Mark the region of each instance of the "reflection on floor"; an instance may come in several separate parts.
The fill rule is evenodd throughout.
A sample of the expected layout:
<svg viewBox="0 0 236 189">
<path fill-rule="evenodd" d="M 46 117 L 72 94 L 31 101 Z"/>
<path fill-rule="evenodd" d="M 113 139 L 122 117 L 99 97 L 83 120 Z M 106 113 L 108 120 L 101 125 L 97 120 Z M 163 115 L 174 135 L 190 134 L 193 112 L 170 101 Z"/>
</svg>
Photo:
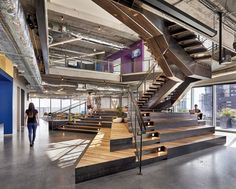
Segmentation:
<svg viewBox="0 0 236 189">
<path fill-rule="evenodd" d="M 216 132 L 216 135 L 222 135 L 226 136 L 226 142 L 225 146 L 236 148 L 236 134 L 235 133 L 223 132 Z"/>
<path fill-rule="evenodd" d="M 80 146 L 87 145 L 87 140 L 92 140 L 94 135 L 88 134 L 55 132 L 49 132 L 46 124 L 42 121 L 37 131 L 37 136 L 34 148 L 30 148 L 27 136 L 27 131 L 20 132 L 12 137 L 5 137 L 4 142 L 0 142 L 0 189 L 50 189 L 54 188 L 59 189 L 115 189 L 127 188 L 132 189 L 142 188 L 153 189 L 155 188 L 166 189 L 231 189 L 236 188 L 236 184 L 235 180 L 236 170 L 234 166 L 236 163 L 236 134 L 224 133 L 216 133 L 222 135 L 227 134 L 227 146 L 219 146 L 198 152 L 182 156 L 165 161 L 149 165 L 143 167 L 143 176 L 137 175 L 138 170 L 134 169 L 127 171 L 77 184 L 74 183 L 74 166 L 67 166 L 57 167 L 61 157 L 62 162 L 72 162 L 63 160 L 63 156 L 67 160 L 67 154 L 80 153 L 81 149 L 76 148 Z"/>
<path fill-rule="evenodd" d="M 46 153 L 52 161 L 58 161 L 58 166 L 62 168 L 69 166 L 72 166 L 80 156 L 90 142 L 90 140 L 76 139 L 74 140 L 72 140 L 54 143 L 49 144 L 49 148 Z"/>
</svg>

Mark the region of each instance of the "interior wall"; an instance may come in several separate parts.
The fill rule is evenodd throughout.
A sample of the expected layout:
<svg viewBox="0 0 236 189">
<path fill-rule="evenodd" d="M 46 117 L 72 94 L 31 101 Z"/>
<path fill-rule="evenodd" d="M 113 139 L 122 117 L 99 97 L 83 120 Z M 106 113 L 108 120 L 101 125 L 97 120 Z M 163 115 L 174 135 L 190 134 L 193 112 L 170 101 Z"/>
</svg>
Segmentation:
<svg viewBox="0 0 236 189">
<path fill-rule="evenodd" d="M 28 89 L 26 88 L 26 84 L 25 80 L 19 77 L 15 76 L 13 80 L 13 115 L 12 119 L 13 129 L 13 134 L 17 132 L 17 130 L 19 130 L 25 125 L 24 121 L 24 117 L 22 121 L 22 110 L 24 115 L 25 110 L 27 107 L 29 102 L 27 101 L 27 97 Z M 23 89 L 25 92 L 23 97 L 22 97 L 21 93 L 21 89 Z M 22 106 L 21 102 L 21 98 L 25 98 L 24 99 L 24 103 Z M 24 107 L 24 111 L 23 109 L 22 107 Z M 17 91 L 18 89 L 18 93 Z"/>
<path fill-rule="evenodd" d="M 12 81 L 8 81 L 0 80 L 0 102 L 1 106 L 0 111 L 0 123 L 3 123 L 4 125 L 4 134 L 12 134 L 12 129 L 13 131 L 12 124 Z"/>
<path fill-rule="evenodd" d="M 138 41 L 134 43 L 135 44 L 130 45 L 128 49 L 121 50 L 111 55 L 106 58 L 109 62 L 111 62 L 117 59 L 121 59 L 121 74 L 131 73 L 138 72 L 142 72 L 143 68 L 142 66 L 144 57 L 144 42 L 141 40 Z M 140 54 L 140 55 L 136 57 L 132 57 L 135 50 L 139 50 Z"/>
</svg>

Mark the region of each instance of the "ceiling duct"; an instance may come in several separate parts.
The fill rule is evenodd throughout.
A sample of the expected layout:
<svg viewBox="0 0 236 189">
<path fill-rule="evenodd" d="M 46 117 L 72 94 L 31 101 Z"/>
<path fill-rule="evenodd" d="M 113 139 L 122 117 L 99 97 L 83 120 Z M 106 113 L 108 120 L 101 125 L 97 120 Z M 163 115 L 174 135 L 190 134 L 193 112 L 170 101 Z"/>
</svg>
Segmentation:
<svg viewBox="0 0 236 189">
<path fill-rule="evenodd" d="M 28 82 L 38 90 L 42 91 L 41 81 L 41 77 L 37 63 L 36 57 L 34 51 L 31 41 L 28 29 L 24 15 L 23 10 L 19 1 L 20 0 L 0 0 L 0 38 L 1 40 L 0 49 L 5 52 L 6 55 L 12 60 L 14 64 L 17 64 L 19 70 L 24 70 L 23 75 Z M 11 54 L 15 52 L 15 55 Z M 16 55 L 19 54 L 20 56 Z"/>
</svg>

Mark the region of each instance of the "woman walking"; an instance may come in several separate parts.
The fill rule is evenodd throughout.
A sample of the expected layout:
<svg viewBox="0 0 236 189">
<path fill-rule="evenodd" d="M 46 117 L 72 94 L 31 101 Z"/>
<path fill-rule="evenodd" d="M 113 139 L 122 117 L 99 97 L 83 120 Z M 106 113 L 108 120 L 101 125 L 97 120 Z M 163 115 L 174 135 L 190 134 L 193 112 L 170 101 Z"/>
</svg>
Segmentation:
<svg viewBox="0 0 236 189">
<path fill-rule="evenodd" d="M 28 133 L 30 145 L 31 148 L 34 144 L 35 139 L 36 135 L 36 132 L 37 126 L 39 122 L 38 116 L 38 112 L 35 108 L 33 103 L 30 103 L 27 110 L 25 112 L 25 117 L 28 129 Z M 32 136 L 33 133 L 33 138 Z"/>
</svg>

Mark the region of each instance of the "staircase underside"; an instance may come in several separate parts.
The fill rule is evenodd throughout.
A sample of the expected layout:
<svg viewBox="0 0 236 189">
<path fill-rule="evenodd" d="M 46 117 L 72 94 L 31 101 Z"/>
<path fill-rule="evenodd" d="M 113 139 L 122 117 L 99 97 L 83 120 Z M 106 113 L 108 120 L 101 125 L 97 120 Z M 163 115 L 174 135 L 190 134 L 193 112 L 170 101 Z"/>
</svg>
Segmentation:
<svg viewBox="0 0 236 189">
<path fill-rule="evenodd" d="M 139 0 L 135 1 L 129 0 L 121 0 L 117 1 L 113 0 L 92 0 L 98 5 L 129 27 L 138 34 L 139 34 L 140 38 L 144 40 L 146 45 L 162 70 L 167 80 L 159 89 L 153 92 L 152 97 L 147 100 L 145 105 L 150 109 L 156 108 L 158 110 L 167 109 L 173 105 L 187 90 L 180 89 L 183 83 L 186 89 L 191 83 L 186 80 L 192 79 L 196 81 L 202 79 L 206 79 L 211 78 L 211 67 L 209 64 L 209 60 L 211 56 L 206 48 L 204 47 L 202 42 L 198 40 L 197 35 L 193 32 L 179 25 L 169 21 L 162 17 L 154 13 L 153 8 Z"/>
</svg>

